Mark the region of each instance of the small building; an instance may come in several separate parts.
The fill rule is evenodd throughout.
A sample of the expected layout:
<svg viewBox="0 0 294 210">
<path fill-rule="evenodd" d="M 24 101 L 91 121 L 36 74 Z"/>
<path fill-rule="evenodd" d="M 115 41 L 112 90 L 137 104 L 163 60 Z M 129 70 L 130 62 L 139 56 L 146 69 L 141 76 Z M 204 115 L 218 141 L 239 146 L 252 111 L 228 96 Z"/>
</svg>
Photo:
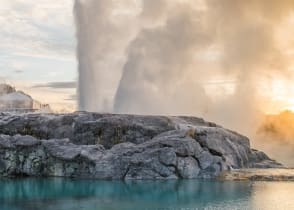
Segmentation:
<svg viewBox="0 0 294 210">
<path fill-rule="evenodd" d="M 15 91 L 17 92 L 14 92 L 0 96 L 0 110 L 3 111 L 8 111 L 27 110 L 34 110 L 34 100 L 28 95 L 20 91 Z"/>
<path fill-rule="evenodd" d="M 6 84 L 0 84 L 0 112 L 14 112 L 19 113 L 36 112 L 34 111 L 43 112 L 52 112 L 49 105 L 47 104 L 43 104 L 35 100 L 29 95 L 21 91 L 16 91 L 14 87 L 11 86 Z"/>
</svg>

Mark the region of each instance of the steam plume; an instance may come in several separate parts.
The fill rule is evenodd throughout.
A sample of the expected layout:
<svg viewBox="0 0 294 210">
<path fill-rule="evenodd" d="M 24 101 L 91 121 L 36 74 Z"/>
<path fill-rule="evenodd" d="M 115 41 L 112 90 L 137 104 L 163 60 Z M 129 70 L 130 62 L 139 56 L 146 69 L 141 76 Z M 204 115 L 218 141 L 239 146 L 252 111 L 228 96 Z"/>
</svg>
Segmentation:
<svg viewBox="0 0 294 210">
<path fill-rule="evenodd" d="M 122 2 L 115 0 L 75 0 L 75 10 L 77 28 L 79 71 L 79 106 L 81 110 L 96 111 L 111 111 L 119 113 L 158 114 L 169 114 L 173 115 L 188 114 L 202 116 L 253 137 L 266 105 L 274 103 L 274 100 L 265 93 L 276 78 L 283 79 L 292 78 L 291 67 L 293 58 L 293 54 L 286 53 L 284 46 L 293 51 L 294 42 L 277 35 L 283 23 L 293 15 L 294 4 L 293 0 L 179 0 L 126 0 Z M 219 78 L 226 81 L 234 81 L 229 88 L 217 87 L 217 91 L 209 91 L 206 85 L 207 81 L 212 81 Z M 294 31 L 288 27 L 288 37 L 293 37 Z"/>
<path fill-rule="evenodd" d="M 76 20 L 77 34 L 78 42 L 77 53 L 79 64 L 79 85 L 78 83 L 79 107 L 80 110 L 96 111 L 111 111 L 111 104 L 116 87 L 121 75 L 121 66 L 123 65 L 125 57 L 124 50 L 132 37 L 132 31 L 133 27 L 128 22 L 132 15 L 127 13 L 118 13 L 123 10 L 125 5 L 120 5 L 117 1 L 111 0 L 76 0 L 74 8 Z M 125 0 L 126 5 L 129 7 L 133 0 Z"/>
</svg>

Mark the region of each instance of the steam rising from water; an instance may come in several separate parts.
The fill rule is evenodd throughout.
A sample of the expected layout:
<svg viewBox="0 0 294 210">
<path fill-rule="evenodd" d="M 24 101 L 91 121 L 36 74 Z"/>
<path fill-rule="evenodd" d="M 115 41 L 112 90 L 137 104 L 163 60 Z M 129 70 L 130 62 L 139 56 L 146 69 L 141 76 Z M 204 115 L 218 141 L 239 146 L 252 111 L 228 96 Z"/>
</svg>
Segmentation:
<svg viewBox="0 0 294 210">
<path fill-rule="evenodd" d="M 293 15 L 294 4 L 293 0 L 197 0 L 126 0 L 122 2 L 117 0 L 76 0 L 75 5 L 78 45 L 79 75 L 79 106 L 81 110 L 144 114 L 167 114 L 176 115 L 185 114 L 201 116 L 248 135 L 253 136 L 265 105 L 274 103 L 272 98 L 267 95 L 269 87 L 276 78 L 283 79 L 292 77 L 290 66 L 294 55 L 286 52 L 282 43 L 287 43 L 288 50 L 294 50 L 294 41 L 286 37 L 293 37 L 294 31 L 288 27 L 286 36 L 278 37 L 279 26 Z M 207 82 L 215 80 L 233 81 L 212 88 Z"/>
</svg>

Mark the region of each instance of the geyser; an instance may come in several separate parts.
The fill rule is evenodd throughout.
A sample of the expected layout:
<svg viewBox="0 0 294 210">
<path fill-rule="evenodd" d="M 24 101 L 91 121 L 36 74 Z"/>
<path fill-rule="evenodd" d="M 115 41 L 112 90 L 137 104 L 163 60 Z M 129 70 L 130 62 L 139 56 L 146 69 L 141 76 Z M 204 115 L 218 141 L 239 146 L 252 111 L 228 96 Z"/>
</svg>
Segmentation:
<svg viewBox="0 0 294 210">
<path fill-rule="evenodd" d="M 294 48 L 292 37 L 294 32 L 286 23 L 292 18 L 294 5 L 293 0 L 251 0 L 247 1 L 236 0 L 126 0 L 122 2 L 113 0 L 75 0 L 75 13 L 77 29 L 79 70 L 79 110 L 122 113 L 147 114 L 192 115 L 201 116 L 253 137 L 258 126 L 260 116 L 264 113 L 265 105 L 274 104 L 275 100 L 268 89 L 277 78 L 286 82 L 288 78 L 292 78 L 291 67 L 293 58 L 286 53 Z M 285 26 L 287 33 L 283 36 L 279 36 L 280 32 L 285 30 Z M 227 81 L 234 81 L 227 85 Z M 212 82 L 216 80 L 222 82 Z"/>
<path fill-rule="evenodd" d="M 136 19 L 131 10 L 136 10 L 136 4 L 131 0 L 126 0 L 124 4 L 109 0 L 76 0 L 74 8 L 76 22 L 78 46 L 77 47 L 77 55 L 79 63 L 79 82 L 78 86 L 79 106 L 79 110 L 96 111 L 112 111 L 112 103 L 116 88 L 121 76 L 121 71 L 125 58 L 124 51 L 132 37 L 133 31 L 132 22 Z"/>
</svg>

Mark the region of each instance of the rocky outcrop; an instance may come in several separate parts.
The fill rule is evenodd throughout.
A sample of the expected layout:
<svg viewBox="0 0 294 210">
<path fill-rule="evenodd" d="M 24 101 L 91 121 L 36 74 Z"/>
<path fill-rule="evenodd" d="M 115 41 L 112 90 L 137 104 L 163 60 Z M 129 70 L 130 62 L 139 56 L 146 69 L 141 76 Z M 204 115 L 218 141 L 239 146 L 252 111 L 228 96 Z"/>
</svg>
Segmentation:
<svg viewBox="0 0 294 210">
<path fill-rule="evenodd" d="M 169 179 L 212 178 L 217 177 L 220 173 L 231 169 L 250 168 L 256 167 L 260 168 L 283 167 L 278 163 L 272 160 L 262 152 L 251 149 L 248 138 L 198 118 L 190 117 L 137 116 L 89 113 L 74 113 L 65 115 L 45 114 L 29 114 L 16 116 L 4 114 L 0 115 L 0 176 L 52 176 L 105 179 Z"/>
</svg>

